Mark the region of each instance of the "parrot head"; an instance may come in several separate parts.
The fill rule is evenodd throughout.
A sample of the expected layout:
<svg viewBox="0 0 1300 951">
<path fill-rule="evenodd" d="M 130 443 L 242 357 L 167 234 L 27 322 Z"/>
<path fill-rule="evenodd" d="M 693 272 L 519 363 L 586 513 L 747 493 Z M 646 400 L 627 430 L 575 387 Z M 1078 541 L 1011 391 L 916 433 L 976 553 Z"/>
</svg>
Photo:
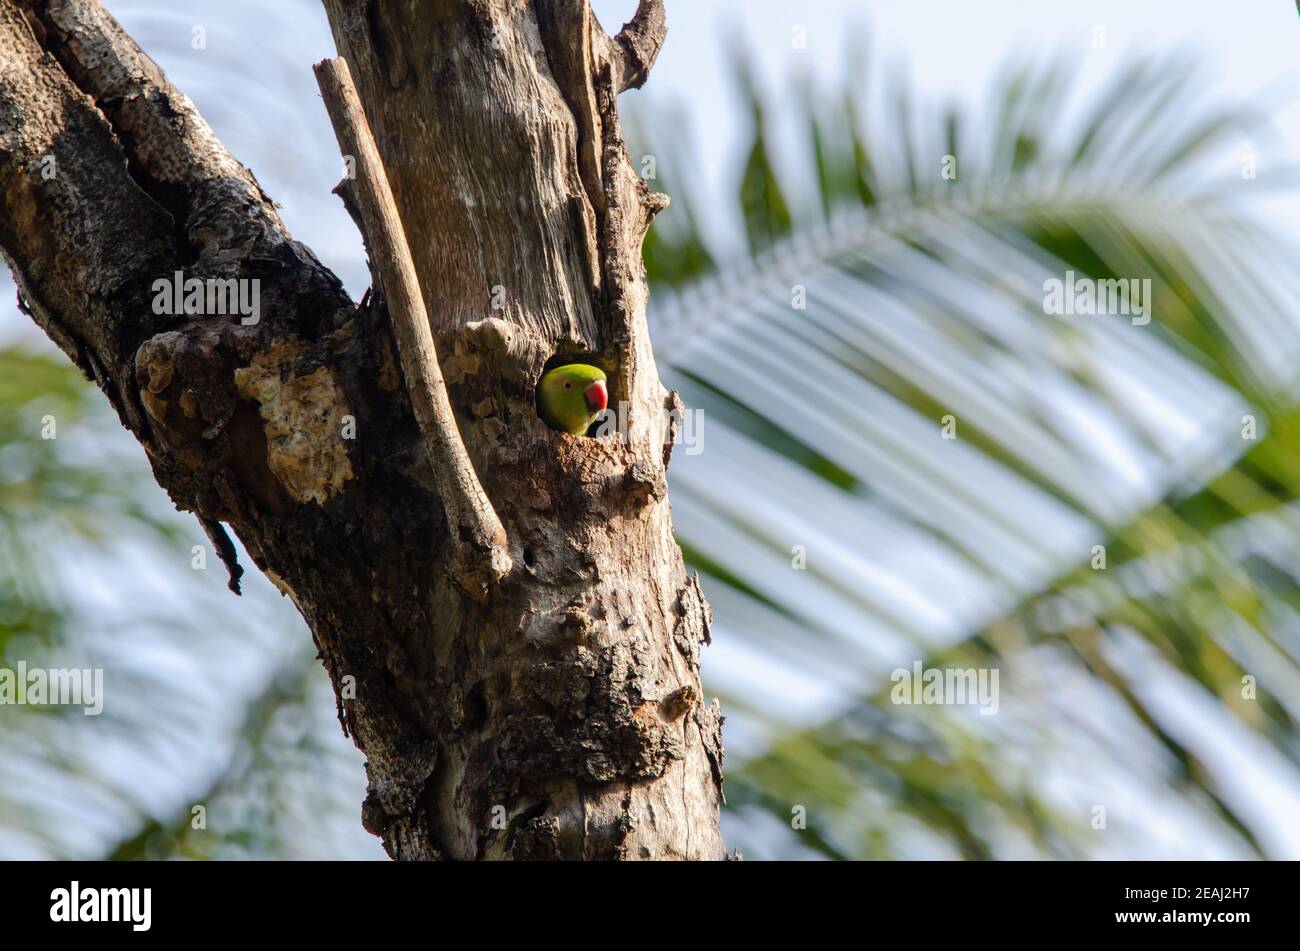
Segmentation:
<svg viewBox="0 0 1300 951">
<path fill-rule="evenodd" d="M 606 408 L 608 401 L 605 373 L 597 367 L 581 363 L 558 366 L 543 374 L 537 385 L 537 396 L 539 412 L 543 420 L 552 428 L 575 435 L 585 434 L 600 413 Z"/>
</svg>

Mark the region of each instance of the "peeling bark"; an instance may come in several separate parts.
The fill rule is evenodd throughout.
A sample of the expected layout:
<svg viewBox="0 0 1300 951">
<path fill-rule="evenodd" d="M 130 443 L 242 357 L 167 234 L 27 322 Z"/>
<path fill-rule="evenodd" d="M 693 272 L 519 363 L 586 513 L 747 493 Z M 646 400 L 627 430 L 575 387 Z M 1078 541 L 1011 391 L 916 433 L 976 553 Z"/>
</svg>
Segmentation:
<svg viewBox="0 0 1300 951">
<path fill-rule="evenodd" d="M 721 714 L 700 700 L 699 647 L 708 640 L 709 610 L 673 539 L 666 490 L 668 411 L 680 404 L 660 386 L 646 330 L 641 240 L 660 203 L 633 172 L 619 133 L 616 94 L 644 80 L 663 37 L 662 6 L 647 1 L 615 40 L 607 37 L 582 0 L 439 0 L 418 4 L 325 0 L 336 41 L 355 78 L 410 247 L 449 397 L 471 463 L 504 528 L 512 569 L 480 598 L 453 579 L 461 537 L 449 528 L 428 448 L 414 414 L 382 287 L 357 306 L 307 248 L 290 236 L 251 173 L 226 152 L 194 109 L 94 0 L 0 0 L 0 244 L 17 280 L 23 307 L 105 393 L 148 454 L 159 484 L 213 536 L 229 524 L 255 561 L 303 612 L 338 695 L 341 723 L 366 756 L 369 786 L 362 819 L 395 859 L 720 858 Z M 552 432 L 537 418 L 531 389 L 548 359 L 581 352 L 606 368 L 628 438 L 601 441 Z M 260 281 L 262 320 L 153 312 L 151 284 L 180 270 L 187 277 Z"/>
</svg>

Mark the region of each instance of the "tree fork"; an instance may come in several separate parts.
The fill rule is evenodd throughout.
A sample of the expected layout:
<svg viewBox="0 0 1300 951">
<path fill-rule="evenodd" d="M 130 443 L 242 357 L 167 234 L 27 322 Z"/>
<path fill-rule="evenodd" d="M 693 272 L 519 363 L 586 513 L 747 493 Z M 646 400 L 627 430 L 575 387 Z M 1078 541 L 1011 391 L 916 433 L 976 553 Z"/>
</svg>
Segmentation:
<svg viewBox="0 0 1300 951">
<path fill-rule="evenodd" d="M 661 203 L 633 172 L 618 131 L 616 94 L 644 80 L 663 37 L 662 6 L 647 1 L 615 40 L 604 35 L 583 0 L 431 0 L 421 5 L 325 0 L 340 55 L 348 61 L 410 249 L 452 410 L 470 462 L 504 529 L 510 570 L 475 596 L 455 580 L 459 533 L 445 515 L 435 456 L 411 403 L 412 375 L 395 337 L 387 291 L 354 305 L 335 277 L 289 234 L 252 174 L 227 153 L 194 108 L 94 0 L 0 0 L 0 242 L 20 288 L 21 305 L 107 394 L 173 500 L 211 526 L 225 523 L 307 620 L 338 695 L 342 724 L 366 756 L 369 787 L 362 818 L 394 858 L 720 858 L 721 715 L 700 701 L 699 648 L 708 638 L 709 609 L 673 541 L 665 478 L 674 397 L 660 386 L 646 330 L 641 238 Z M 549 358 L 584 352 L 606 364 L 627 438 L 595 441 L 552 432 L 537 419 L 531 388 Z M 219 315 L 154 314 L 150 286 L 180 270 L 188 277 L 261 281 L 262 321 L 253 327 Z"/>
</svg>

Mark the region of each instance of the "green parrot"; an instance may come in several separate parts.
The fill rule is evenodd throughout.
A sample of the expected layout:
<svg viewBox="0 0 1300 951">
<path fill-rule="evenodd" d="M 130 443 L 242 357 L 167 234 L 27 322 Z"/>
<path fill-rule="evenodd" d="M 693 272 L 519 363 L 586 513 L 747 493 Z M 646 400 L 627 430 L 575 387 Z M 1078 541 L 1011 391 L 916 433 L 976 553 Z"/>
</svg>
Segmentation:
<svg viewBox="0 0 1300 951">
<path fill-rule="evenodd" d="M 585 364 L 569 364 L 553 368 L 542 375 L 537 386 L 537 400 L 540 416 L 551 428 L 576 435 L 584 435 L 607 404 L 606 374 L 599 368 Z"/>
</svg>

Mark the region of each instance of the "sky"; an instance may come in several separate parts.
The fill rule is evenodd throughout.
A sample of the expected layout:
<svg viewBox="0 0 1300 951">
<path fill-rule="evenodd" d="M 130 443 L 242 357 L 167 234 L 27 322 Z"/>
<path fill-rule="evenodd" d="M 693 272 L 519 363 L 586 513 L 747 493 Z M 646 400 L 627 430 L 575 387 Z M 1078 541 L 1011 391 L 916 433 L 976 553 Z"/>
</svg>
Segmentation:
<svg viewBox="0 0 1300 951">
<path fill-rule="evenodd" d="M 1095 89 L 1132 54 L 1188 50 L 1206 63 L 1206 80 L 1213 94 L 1287 106 L 1268 107 L 1293 154 L 1300 157 L 1300 22 L 1293 0 L 1053 0 L 808 0 L 802 4 L 777 0 L 667 0 L 669 35 L 649 82 L 642 91 L 623 94 L 625 99 L 642 95 L 656 105 L 685 104 L 699 170 L 712 193 L 731 189 L 749 117 L 737 109 L 725 51 L 730 43 L 743 39 L 767 91 L 778 98 L 790 95 L 788 78 L 805 74 L 827 84 L 854 74 L 860 64 L 849 62 L 848 41 L 867 35 L 876 62 L 904 69 L 923 98 L 960 101 L 977 111 L 1008 57 L 1031 57 L 1059 52 L 1079 56 L 1083 70 L 1082 90 Z M 595 0 L 593 6 L 603 26 L 613 34 L 635 9 L 635 0 Z M 735 241 L 738 235 L 722 221 L 718 238 Z M 1300 204 L 1293 199 L 1278 214 L 1300 214 Z M 802 140 L 795 134 L 777 140 L 789 145 Z M 802 163 L 786 162 L 792 178 Z M 1105 44 L 1095 49 L 1099 28 Z"/>
</svg>

